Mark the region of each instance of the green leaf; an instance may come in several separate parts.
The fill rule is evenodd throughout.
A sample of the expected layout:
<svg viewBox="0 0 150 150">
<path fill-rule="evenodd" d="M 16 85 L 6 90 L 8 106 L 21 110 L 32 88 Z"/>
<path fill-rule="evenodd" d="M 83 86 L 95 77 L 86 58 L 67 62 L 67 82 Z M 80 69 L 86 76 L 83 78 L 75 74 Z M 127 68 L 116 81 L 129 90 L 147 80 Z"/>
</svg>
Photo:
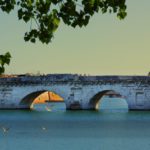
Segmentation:
<svg viewBox="0 0 150 150">
<path fill-rule="evenodd" d="M 0 67 L 0 75 L 4 73 L 5 72 L 5 68 L 4 67 Z"/>
<path fill-rule="evenodd" d="M 4 66 L 5 64 L 9 65 L 11 57 L 10 53 L 8 52 L 3 55 L 0 55 L 0 74 L 4 73 L 5 69 Z"/>
</svg>

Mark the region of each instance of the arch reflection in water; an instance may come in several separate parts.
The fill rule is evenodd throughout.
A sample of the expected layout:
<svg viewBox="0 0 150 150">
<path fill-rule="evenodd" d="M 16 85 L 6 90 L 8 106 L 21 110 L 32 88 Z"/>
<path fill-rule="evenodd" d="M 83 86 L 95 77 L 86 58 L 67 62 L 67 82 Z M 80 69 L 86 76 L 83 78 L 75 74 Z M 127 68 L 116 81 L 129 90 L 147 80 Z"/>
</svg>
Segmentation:
<svg viewBox="0 0 150 150">
<path fill-rule="evenodd" d="M 104 96 L 101 100 L 100 105 L 100 110 L 104 110 L 111 111 L 109 110 L 114 111 L 128 111 L 128 105 L 125 99 L 121 98 L 108 98 Z"/>
<path fill-rule="evenodd" d="M 35 91 L 37 92 L 33 92 L 27 95 L 21 100 L 20 105 L 25 105 L 28 106 L 26 107 L 30 109 L 43 110 L 50 111 L 60 108 L 58 109 L 65 110 L 66 108 L 66 106 L 63 98 L 57 94 L 51 91 Z"/>
<path fill-rule="evenodd" d="M 117 92 L 112 90 L 106 90 L 98 92 L 91 100 L 90 103 L 91 104 L 95 107 L 95 109 L 103 110 L 112 111 L 112 110 L 115 111 L 128 111 L 128 105 L 126 100 L 124 96 L 123 96 Z"/>
</svg>

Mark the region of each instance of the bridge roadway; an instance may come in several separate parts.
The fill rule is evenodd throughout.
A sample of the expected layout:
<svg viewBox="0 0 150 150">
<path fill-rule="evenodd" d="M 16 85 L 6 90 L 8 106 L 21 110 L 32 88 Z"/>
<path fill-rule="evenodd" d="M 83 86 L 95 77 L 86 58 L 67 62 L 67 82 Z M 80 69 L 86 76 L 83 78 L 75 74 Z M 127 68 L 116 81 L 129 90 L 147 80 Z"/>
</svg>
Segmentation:
<svg viewBox="0 0 150 150">
<path fill-rule="evenodd" d="M 32 105 L 36 97 L 37 97 L 44 92 L 49 91 L 53 92 L 57 94 L 63 98 L 67 109 L 89 109 L 93 110 L 98 109 L 99 102 L 102 97 L 103 96 L 109 93 L 120 95 L 127 101 L 128 107 L 131 110 L 150 110 L 150 76 L 86 76 L 74 74 L 47 74 L 49 75 L 37 76 L 23 75 L 19 75 L 14 77 L 0 78 L 0 109 L 29 109 Z"/>
</svg>

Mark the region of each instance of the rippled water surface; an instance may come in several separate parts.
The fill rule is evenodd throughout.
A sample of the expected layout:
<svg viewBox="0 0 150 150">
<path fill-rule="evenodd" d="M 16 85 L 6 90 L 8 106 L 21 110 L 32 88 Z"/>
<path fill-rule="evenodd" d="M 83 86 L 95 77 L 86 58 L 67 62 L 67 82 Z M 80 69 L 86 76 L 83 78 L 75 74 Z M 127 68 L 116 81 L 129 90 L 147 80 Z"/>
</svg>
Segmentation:
<svg viewBox="0 0 150 150">
<path fill-rule="evenodd" d="M 0 150 L 68 150 L 66 149 L 75 150 L 141 150 L 150 150 L 150 112 L 147 111 L 143 112 L 130 112 L 122 110 L 116 109 L 118 110 L 88 111 L 66 111 L 60 107 L 64 104 L 57 104 L 49 106 L 45 105 L 36 106 L 36 110 L 31 111 L 3 110 L 0 111 Z"/>
</svg>

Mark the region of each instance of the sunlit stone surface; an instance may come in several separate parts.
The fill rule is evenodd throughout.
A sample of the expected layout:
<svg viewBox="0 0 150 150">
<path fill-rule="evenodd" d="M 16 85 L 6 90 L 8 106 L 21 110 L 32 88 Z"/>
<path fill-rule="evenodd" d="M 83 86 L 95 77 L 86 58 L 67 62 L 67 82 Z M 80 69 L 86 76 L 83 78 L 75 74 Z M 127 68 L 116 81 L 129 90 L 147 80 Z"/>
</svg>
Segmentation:
<svg viewBox="0 0 150 150">
<path fill-rule="evenodd" d="M 45 92 L 52 92 L 58 95 L 64 99 L 67 109 L 71 109 L 75 110 L 80 109 L 92 109 L 90 110 L 98 109 L 99 102 L 104 95 L 111 96 L 115 95 L 116 96 L 121 97 L 126 100 L 129 109 L 136 110 L 150 110 L 150 76 L 87 76 L 67 74 L 49 74 L 51 75 L 37 76 L 23 75 L 19 75 L 14 77 L 0 78 L 0 109 L 29 109 L 33 104 L 35 99 L 39 96 Z M 121 103 L 119 101 L 115 103 Z"/>
</svg>

